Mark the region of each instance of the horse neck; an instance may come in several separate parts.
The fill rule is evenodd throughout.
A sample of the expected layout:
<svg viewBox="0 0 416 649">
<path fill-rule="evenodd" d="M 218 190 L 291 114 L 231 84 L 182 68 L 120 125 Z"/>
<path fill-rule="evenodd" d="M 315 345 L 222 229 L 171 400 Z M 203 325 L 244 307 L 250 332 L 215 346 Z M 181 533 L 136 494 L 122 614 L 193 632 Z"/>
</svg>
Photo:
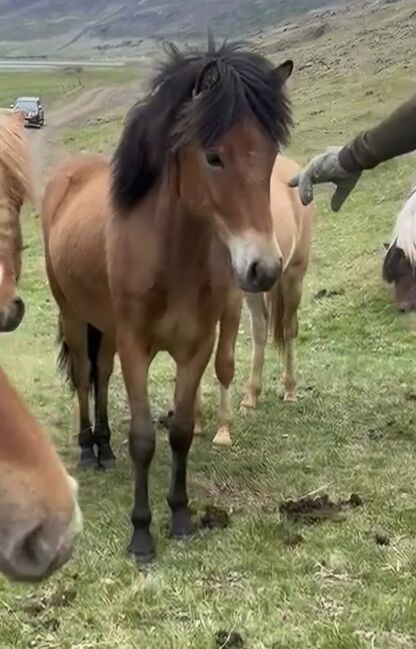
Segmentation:
<svg viewBox="0 0 416 649">
<path fill-rule="evenodd" d="M 154 224 L 165 256 L 186 265 L 194 261 L 199 264 L 204 256 L 208 256 L 213 246 L 217 241 L 218 237 L 212 222 L 198 207 L 181 194 L 179 172 L 176 161 L 172 160 L 167 166 L 157 189 L 155 197 Z M 182 258 L 185 253 L 187 258 Z"/>
</svg>

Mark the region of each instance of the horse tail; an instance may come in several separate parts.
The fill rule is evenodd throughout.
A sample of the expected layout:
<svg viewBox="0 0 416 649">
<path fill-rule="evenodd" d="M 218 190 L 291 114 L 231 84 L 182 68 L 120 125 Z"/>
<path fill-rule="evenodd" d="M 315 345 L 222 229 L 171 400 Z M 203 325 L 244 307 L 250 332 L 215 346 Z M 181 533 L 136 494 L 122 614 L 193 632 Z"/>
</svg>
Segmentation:
<svg viewBox="0 0 416 649">
<path fill-rule="evenodd" d="M 58 369 L 65 377 L 72 390 L 76 389 L 73 368 L 73 362 L 68 344 L 64 335 L 62 321 L 62 316 L 59 316 L 58 323 L 58 328 L 57 341 L 60 346 L 58 357 Z M 97 329 L 92 325 L 87 323 L 87 347 L 88 359 L 90 364 L 89 383 L 92 390 L 98 378 L 99 354 L 102 338 L 102 332 Z"/>
<path fill-rule="evenodd" d="M 57 361 L 58 371 L 63 375 L 70 386 L 71 390 L 75 390 L 75 385 L 73 375 L 73 368 L 72 361 L 68 345 L 64 335 L 62 321 L 62 317 L 60 314 L 58 321 L 57 343 L 59 346 L 58 360 Z"/>
<path fill-rule="evenodd" d="M 279 280 L 271 290 L 267 294 L 267 302 L 269 321 L 269 329 L 278 348 L 283 352 L 285 347 L 284 324 L 285 308 L 285 304 L 281 281 Z"/>
<path fill-rule="evenodd" d="M 102 339 L 102 332 L 95 328 L 95 327 L 88 323 L 87 326 L 87 342 L 88 356 L 90 363 L 90 386 L 93 387 L 96 382 L 98 378 L 98 367 L 99 355 Z"/>
</svg>

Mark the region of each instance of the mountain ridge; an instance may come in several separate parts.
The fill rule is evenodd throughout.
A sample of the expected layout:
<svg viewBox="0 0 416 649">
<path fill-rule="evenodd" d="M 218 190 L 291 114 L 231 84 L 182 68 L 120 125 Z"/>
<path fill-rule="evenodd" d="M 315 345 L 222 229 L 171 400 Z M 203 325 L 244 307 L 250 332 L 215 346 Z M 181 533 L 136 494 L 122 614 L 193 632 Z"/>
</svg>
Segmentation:
<svg viewBox="0 0 416 649">
<path fill-rule="evenodd" d="M 106 51 L 110 54 L 112 50 L 128 51 L 141 50 L 148 42 L 168 39 L 183 40 L 201 40 L 210 27 L 217 36 L 235 38 L 271 24 L 279 24 L 311 10 L 341 3 L 334 0 L 116 0 L 73 0 L 69 3 L 64 0 L 6 0 L 0 0 L 0 51 L 2 55 L 12 56 L 28 54 L 46 54 L 69 53 L 75 50 Z"/>
</svg>

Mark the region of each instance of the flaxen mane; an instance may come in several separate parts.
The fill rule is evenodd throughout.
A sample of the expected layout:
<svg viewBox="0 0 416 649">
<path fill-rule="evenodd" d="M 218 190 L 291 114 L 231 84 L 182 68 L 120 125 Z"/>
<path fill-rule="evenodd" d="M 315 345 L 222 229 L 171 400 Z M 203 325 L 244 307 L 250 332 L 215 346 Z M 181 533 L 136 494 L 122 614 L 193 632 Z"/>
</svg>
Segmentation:
<svg viewBox="0 0 416 649">
<path fill-rule="evenodd" d="M 290 106 L 283 83 L 270 62 L 259 54 L 242 50 L 240 44 L 223 44 L 217 48 L 211 38 L 206 52 L 194 51 L 180 52 L 172 43 L 166 48 L 168 59 L 152 82 L 149 94 L 131 110 L 122 136 L 113 159 L 113 176 L 112 193 L 114 204 L 122 211 L 128 211 L 137 204 L 159 179 L 168 154 L 195 139 L 205 148 L 209 148 L 237 122 L 247 116 L 254 118 L 274 142 L 281 144 L 287 143 L 292 122 Z"/>
<path fill-rule="evenodd" d="M 416 185 L 412 190 L 397 218 L 394 230 L 393 239 L 397 247 L 402 249 L 406 257 L 414 268 L 416 265 Z"/>
</svg>

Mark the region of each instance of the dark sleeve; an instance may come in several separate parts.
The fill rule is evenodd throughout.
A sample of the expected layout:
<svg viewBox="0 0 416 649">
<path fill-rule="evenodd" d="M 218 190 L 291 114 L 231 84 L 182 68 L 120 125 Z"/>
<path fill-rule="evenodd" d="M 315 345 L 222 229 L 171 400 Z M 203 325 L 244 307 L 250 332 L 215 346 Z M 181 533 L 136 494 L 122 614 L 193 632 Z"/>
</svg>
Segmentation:
<svg viewBox="0 0 416 649">
<path fill-rule="evenodd" d="M 416 95 L 396 109 L 391 115 L 374 128 L 360 134 L 349 144 L 342 149 L 339 155 L 339 162 L 344 169 L 351 172 L 373 168 L 383 162 L 416 149 Z"/>
</svg>

